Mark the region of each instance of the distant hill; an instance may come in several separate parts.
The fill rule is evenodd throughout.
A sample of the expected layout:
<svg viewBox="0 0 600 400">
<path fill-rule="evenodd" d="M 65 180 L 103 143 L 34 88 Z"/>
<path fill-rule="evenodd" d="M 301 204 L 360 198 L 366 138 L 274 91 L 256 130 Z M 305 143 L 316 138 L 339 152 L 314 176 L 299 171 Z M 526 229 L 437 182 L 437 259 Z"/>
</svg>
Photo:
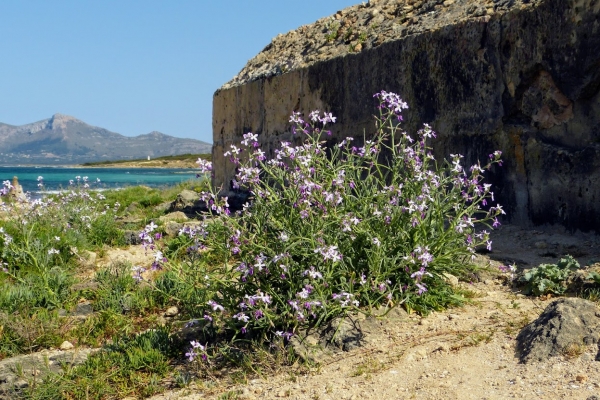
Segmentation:
<svg viewBox="0 0 600 400">
<path fill-rule="evenodd" d="M 150 133 L 133 137 L 128 137 L 102 128 L 89 125 L 73 117 L 60 114 L 56 114 L 48 119 L 20 126 L 16 126 L 0 123 L 0 164 L 6 165 L 23 164 L 76 164 L 108 160 L 126 160 L 175 155 L 187 153 L 210 153 L 212 145 L 198 140 L 178 138 L 154 131 Z"/>
</svg>

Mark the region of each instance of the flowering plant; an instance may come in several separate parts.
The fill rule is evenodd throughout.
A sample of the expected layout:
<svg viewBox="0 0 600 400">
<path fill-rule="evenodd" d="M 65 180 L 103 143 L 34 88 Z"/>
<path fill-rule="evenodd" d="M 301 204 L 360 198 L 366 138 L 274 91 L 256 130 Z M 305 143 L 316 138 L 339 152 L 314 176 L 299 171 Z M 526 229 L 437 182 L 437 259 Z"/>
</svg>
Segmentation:
<svg viewBox="0 0 600 400">
<path fill-rule="evenodd" d="M 188 254 L 220 255 L 220 266 L 213 267 L 205 279 L 210 280 L 209 299 L 197 312 L 198 318 L 220 326 L 236 336 L 272 338 L 278 336 L 288 339 L 302 328 L 320 323 L 348 311 L 400 305 L 423 312 L 448 305 L 457 300 L 442 277 L 447 272 L 462 277 L 470 268 L 470 260 L 478 246 L 492 247 L 488 230 L 476 230 L 499 226 L 498 216 L 504 212 L 494 201 L 491 185 L 483 183 L 483 173 L 500 162 L 500 151 L 492 153 L 485 165 L 463 166 L 461 155 L 451 155 L 451 160 L 438 167 L 427 142 L 436 136 L 428 124 L 413 137 L 401 129 L 402 111 L 408 107 L 396 94 L 383 91 L 374 95 L 379 103 L 375 134 L 367 141 L 349 137 L 338 143 L 326 140 L 330 134 L 326 127 L 337 119 L 329 113 L 312 112 L 306 121 L 299 112 L 290 117 L 291 131 L 300 138 L 298 145 L 283 141 L 272 159 L 267 159 L 256 134 L 246 133 L 240 146 L 233 145 L 225 155 L 238 167 L 234 187 L 251 192 L 254 199 L 235 214 L 230 214 L 227 198 L 220 198 L 215 190 L 201 194 L 212 213 L 222 216 L 208 223 L 208 218 L 200 231 L 182 231 L 193 243 Z M 210 172 L 212 165 L 202 160 L 201 172 Z"/>
<path fill-rule="evenodd" d="M 19 201 L 8 201 L 0 204 L 0 261 L 3 273 L 0 277 L 0 289 L 18 291 L 20 286 L 30 288 L 36 292 L 37 301 L 30 305 L 51 308 L 59 308 L 68 296 L 74 257 L 79 249 L 95 245 L 120 243 L 122 233 L 115 226 L 113 213 L 108 206 L 102 203 L 104 196 L 99 193 L 90 192 L 87 177 L 83 177 L 83 185 L 79 184 L 81 178 L 77 177 L 77 185 L 55 195 L 33 200 L 27 196 Z M 0 196 L 7 196 L 12 186 L 9 181 L 4 181 Z M 38 177 L 39 186 L 43 188 L 43 177 Z M 15 301 L 14 308 L 18 306 Z"/>
</svg>

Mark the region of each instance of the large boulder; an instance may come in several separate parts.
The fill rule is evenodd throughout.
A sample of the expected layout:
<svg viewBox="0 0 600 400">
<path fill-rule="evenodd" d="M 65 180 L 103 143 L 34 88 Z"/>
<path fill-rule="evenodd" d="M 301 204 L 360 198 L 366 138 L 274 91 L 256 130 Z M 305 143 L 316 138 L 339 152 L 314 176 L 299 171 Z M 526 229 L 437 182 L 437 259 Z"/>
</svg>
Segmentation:
<svg viewBox="0 0 600 400">
<path fill-rule="evenodd" d="M 487 178 L 512 222 L 526 224 L 558 223 L 582 230 L 600 230 L 600 2 L 593 0 L 439 0 L 417 1 L 379 0 L 357 5 L 283 35 L 279 35 L 232 80 L 215 93 L 213 101 L 213 140 L 214 184 L 231 189 L 235 168 L 223 154 L 231 144 L 239 145 L 244 133 L 251 131 L 257 134 L 263 151 L 270 157 L 281 141 L 298 141 L 291 133 L 289 117 L 292 111 L 310 112 L 315 109 L 332 111 L 339 121 L 332 128 L 331 143 L 353 135 L 358 141 L 373 134 L 374 93 L 384 90 L 399 93 L 411 108 L 404 113 L 404 128 L 412 133 L 429 122 L 439 134 L 433 148 L 437 158 L 460 152 L 469 164 L 487 159 L 487 155 L 497 149 L 503 151 L 504 167 L 494 170 Z"/>
<path fill-rule="evenodd" d="M 526 363 L 538 361 L 544 361 L 551 357 L 561 355 L 575 355 L 579 353 L 587 346 L 598 342 L 600 323 L 600 315 L 596 306 L 593 302 L 578 298 L 562 298 L 551 303 L 537 319 L 522 329 L 517 338 L 517 349 L 521 363 Z"/>
</svg>

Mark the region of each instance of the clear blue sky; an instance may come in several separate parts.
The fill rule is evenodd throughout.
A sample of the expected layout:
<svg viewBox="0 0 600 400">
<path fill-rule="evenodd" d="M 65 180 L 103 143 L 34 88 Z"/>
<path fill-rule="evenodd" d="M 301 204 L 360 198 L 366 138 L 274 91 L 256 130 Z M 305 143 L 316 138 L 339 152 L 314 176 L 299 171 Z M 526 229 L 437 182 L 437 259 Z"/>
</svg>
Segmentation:
<svg viewBox="0 0 600 400">
<path fill-rule="evenodd" d="M 212 143 L 212 98 L 214 91 L 238 73 L 244 65 L 276 36 L 360 2 L 356 0 L 261 0 L 211 0 L 0 0 L 0 122 L 20 125 L 48 118 L 55 113 L 71 115 L 84 121 L 130 137 L 156 130 L 173 136 L 195 138 Z"/>
</svg>

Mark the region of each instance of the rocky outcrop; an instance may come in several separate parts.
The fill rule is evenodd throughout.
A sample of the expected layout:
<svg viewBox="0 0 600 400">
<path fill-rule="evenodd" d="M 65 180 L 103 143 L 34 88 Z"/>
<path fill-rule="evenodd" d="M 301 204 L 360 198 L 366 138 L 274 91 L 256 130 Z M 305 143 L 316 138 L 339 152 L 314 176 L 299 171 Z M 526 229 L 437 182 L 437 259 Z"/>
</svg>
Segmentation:
<svg viewBox="0 0 600 400">
<path fill-rule="evenodd" d="M 433 148 L 437 157 L 446 157 L 451 153 L 462 153 L 469 164 L 484 159 L 495 149 L 503 150 L 504 167 L 496 170 L 488 178 L 512 222 L 523 224 L 558 223 L 573 229 L 600 232 L 600 2 L 593 0 L 400 0 L 381 0 L 355 6 L 276 38 L 232 80 L 215 93 L 213 103 L 213 159 L 215 167 L 214 184 L 224 185 L 225 192 L 236 170 L 223 156 L 229 145 L 238 143 L 248 130 L 258 134 L 262 148 L 269 156 L 282 140 L 293 140 L 288 122 L 291 111 L 330 110 L 339 119 L 333 129 L 332 142 L 349 135 L 360 139 L 373 133 L 374 93 L 384 90 L 399 93 L 411 108 L 405 112 L 405 129 L 413 132 L 429 122 L 439 134 Z"/>
</svg>

